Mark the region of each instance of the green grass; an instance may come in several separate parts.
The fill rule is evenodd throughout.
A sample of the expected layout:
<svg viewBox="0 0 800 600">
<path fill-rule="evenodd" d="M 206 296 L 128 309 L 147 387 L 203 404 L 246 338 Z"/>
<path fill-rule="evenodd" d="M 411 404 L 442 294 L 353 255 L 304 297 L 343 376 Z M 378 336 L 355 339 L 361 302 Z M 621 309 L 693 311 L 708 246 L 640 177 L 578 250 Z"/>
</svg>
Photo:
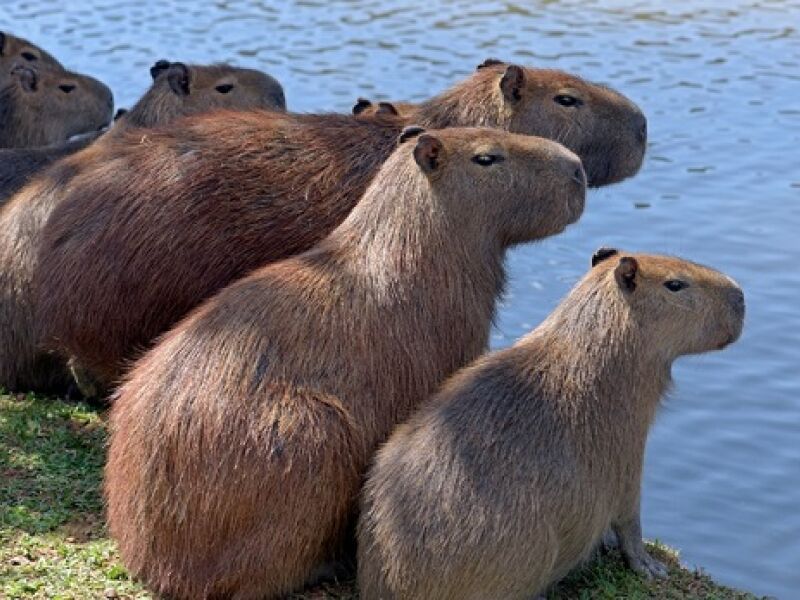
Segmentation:
<svg viewBox="0 0 800 600">
<path fill-rule="evenodd" d="M 54 600 L 104 598 L 151 598 L 144 587 L 129 578 L 104 527 L 100 489 L 106 437 L 103 415 L 88 405 L 26 395 L 0 395 L 0 599 L 43 599 Z M 673 552 L 660 545 L 651 545 L 651 550 L 671 566 L 670 576 L 666 581 L 646 582 L 625 568 L 618 556 L 611 554 L 594 561 L 571 575 L 548 595 L 548 599 L 608 600 L 649 598 L 682 599 L 692 598 L 755 600 L 755 596 L 719 586 L 704 574 L 682 568 Z M 296 595 L 296 599 L 356 600 L 357 594 L 352 581 L 335 586 L 327 586 Z"/>
</svg>

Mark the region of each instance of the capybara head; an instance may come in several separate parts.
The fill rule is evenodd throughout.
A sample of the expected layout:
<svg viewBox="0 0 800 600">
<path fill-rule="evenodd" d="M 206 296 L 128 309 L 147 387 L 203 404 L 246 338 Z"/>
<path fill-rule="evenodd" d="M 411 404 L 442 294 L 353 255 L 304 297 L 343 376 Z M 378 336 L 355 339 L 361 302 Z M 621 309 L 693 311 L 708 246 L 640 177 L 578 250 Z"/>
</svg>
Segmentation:
<svg viewBox="0 0 800 600">
<path fill-rule="evenodd" d="M 129 124 L 142 127 L 151 127 L 181 117 L 217 109 L 262 109 L 285 110 L 286 106 L 283 88 L 277 80 L 260 71 L 229 66 L 224 64 L 205 66 L 159 60 L 149 69 L 153 82 L 151 87 L 124 118 Z"/>
<path fill-rule="evenodd" d="M 381 101 L 374 103 L 370 100 L 359 96 L 352 108 L 352 113 L 357 116 L 405 116 L 411 114 L 416 108 L 415 104 L 404 102 L 393 102 Z"/>
<path fill-rule="evenodd" d="M 9 78 L 0 90 L 0 147 L 20 147 L 41 146 L 63 142 L 72 136 L 97 130 L 111 123 L 113 112 L 113 96 L 108 87 L 91 77 L 61 70 L 37 69 L 19 64 L 12 67 Z"/>
<path fill-rule="evenodd" d="M 562 71 L 530 68 L 488 59 L 468 78 L 438 97 L 421 105 L 427 115 L 432 113 L 434 118 L 426 124 L 437 126 L 437 114 L 447 120 L 454 116 L 491 127 L 500 127 L 515 133 L 540 136 L 558 141 L 581 157 L 590 186 L 600 186 L 620 181 L 637 173 L 642 163 L 646 145 L 646 118 L 638 107 L 623 95 L 605 86 L 592 83 Z"/>
<path fill-rule="evenodd" d="M 62 65 L 50 54 L 26 40 L 0 31 L 0 83 L 7 77 L 13 65 L 22 64 L 42 68 L 63 69 Z"/>
<path fill-rule="evenodd" d="M 481 228 L 494 228 L 505 246 L 558 233 L 579 218 L 584 208 L 586 181 L 580 158 L 558 143 L 542 138 L 512 134 L 492 128 L 453 128 L 429 131 L 413 126 L 403 130 L 398 142 L 407 146 L 416 164 L 428 181 L 431 193 L 436 201 L 457 204 L 444 209 L 454 216 L 460 215 L 465 223 L 479 224 Z"/>
<path fill-rule="evenodd" d="M 629 310 L 644 339 L 657 340 L 653 347 L 663 351 L 668 361 L 680 356 L 720 349 L 737 340 L 742 330 L 745 310 L 744 295 L 738 284 L 726 275 L 708 267 L 673 257 L 626 253 L 611 248 L 600 248 L 592 258 L 593 268 L 588 277 L 614 290 L 613 296 Z"/>
</svg>

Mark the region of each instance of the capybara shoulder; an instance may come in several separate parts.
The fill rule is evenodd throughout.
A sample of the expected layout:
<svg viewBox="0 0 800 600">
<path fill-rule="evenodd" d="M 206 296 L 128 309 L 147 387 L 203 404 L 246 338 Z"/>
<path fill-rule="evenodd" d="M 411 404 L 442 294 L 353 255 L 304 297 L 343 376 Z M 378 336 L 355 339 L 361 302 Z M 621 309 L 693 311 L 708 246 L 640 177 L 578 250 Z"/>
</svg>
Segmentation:
<svg viewBox="0 0 800 600">
<path fill-rule="evenodd" d="M 520 600 L 536 597 L 587 556 L 608 527 L 613 529 L 629 566 L 645 576 L 664 576 L 667 569 L 647 553 L 642 542 L 639 512 L 640 481 L 647 432 L 668 383 L 672 360 L 682 355 L 718 349 L 736 340 L 742 328 L 744 301 L 740 287 L 720 272 L 677 258 L 601 249 L 593 258 L 593 268 L 539 327 L 510 348 L 485 356 L 452 377 L 408 422 L 400 426 L 377 454 L 364 487 L 358 533 L 359 591 L 364 600 L 384 598 L 423 599 L 497 598 Z"/>
<path fill-rule="evenodd" d="M 113 97 L 108 87 L 92 77 L 59 70 L 39 69 L 24 65 L 15 65 L 11 70 L 7 79 L 0 83 L 0 148 L 43 146 L 65 142 L 72 136 L 95 131 L 109 124 L 113 114 Z"/>
<path fill-rule="evenodd" d="M 0 31 L 0 84 L 4 81 L 14 64 L 22 64 L 34 67 L 57 69 L 64 69 L 58 60 L 52 55 L 25 39 L 17 37 L 7 32 Z"/>
<path fill-rule="evenodd" d="M 580 216 L 586 188 L 577 156 L 552 141 L 487 129 L 415 130 L 409 131 L 382 167 L 353 211 L 328 237 L 306 253 L 261 268 L 220 291 L 190 314 L 136 363 L 113 400 L 112 435 L 105 483 L 110 528 L 128 568 L 157 591 L 177 599 L 222 597 L 277 598 L 301 586 L 339 553 L 370 454 L 396 424 L 448 374 L 483 351 L 504 279 L 504 252 L 508 246 L 557 233 Z"/>
</svg>

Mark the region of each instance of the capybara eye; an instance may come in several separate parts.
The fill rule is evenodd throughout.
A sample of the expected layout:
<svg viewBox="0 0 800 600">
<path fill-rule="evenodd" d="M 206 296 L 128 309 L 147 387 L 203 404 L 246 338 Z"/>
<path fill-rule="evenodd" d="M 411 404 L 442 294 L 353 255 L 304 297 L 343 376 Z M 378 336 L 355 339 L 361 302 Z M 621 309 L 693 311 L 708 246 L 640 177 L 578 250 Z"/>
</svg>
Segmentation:
<svg viewBox="0 0 800 600">
<path fill-rule="evenodd" d="M 232 84 L 221 84 L 223 85 L 219 85 L 214 89 L 220 93 L 225 94 L 229 93 L 234 87 L 234 85 Z"/>
<path fill-rule="evenodd" d="M 61 91 L 67 94 L 71 93 L 75 88 L 76 86 L 73 84 L 63 84 L 58 86 Z"/>
<path fill-rule="evenodd" d="M 677 292 L 688 287 L 689 285 L 687 282 L 679 280 L 669 280 L 663 283 L 665 287 L 672 292 Z"/>
<path fill-rule="evenodd" d="M 484 154 L 479 154 L 472 157 L 472 161 L 481 166 L 489 166 L 495 163 L 502 162 L 504 159 L 504 157 L 500 155 Z"/>
<path fill-rule="evenodd" d="M 574 107 L 579 106 L 583 103 L 581 100 L 571 95 L 567 94 L 560 94 L 554 97 L 554 101 L 562 106 L 567 107 Z"/>
<path fill-rule="evenodd" d="M 32 53 L 25 51 L 27 52 L 22 52 L 21 55 L 25 60 L 33 62 L 34 61 L 38 60 L 38 57 Z"/>
</svg>

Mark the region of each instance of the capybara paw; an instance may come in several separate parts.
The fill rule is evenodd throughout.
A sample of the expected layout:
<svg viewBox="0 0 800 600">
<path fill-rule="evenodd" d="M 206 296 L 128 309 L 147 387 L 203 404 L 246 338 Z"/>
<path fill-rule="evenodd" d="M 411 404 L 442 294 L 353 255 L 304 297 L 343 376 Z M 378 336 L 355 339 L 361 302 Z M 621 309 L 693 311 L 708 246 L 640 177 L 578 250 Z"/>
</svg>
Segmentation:
<svg viewBox="0 0 800 600">
<path fill-rule="evenodd" d="M 633 570 L 647 579 L 660 578 L 665 578 L 668 574 L 668 569 L 666 565 L 660 561 L 652 557 L 644 548 L 634 556 L 628 556 L 628 563 Z"/>
</svg>

